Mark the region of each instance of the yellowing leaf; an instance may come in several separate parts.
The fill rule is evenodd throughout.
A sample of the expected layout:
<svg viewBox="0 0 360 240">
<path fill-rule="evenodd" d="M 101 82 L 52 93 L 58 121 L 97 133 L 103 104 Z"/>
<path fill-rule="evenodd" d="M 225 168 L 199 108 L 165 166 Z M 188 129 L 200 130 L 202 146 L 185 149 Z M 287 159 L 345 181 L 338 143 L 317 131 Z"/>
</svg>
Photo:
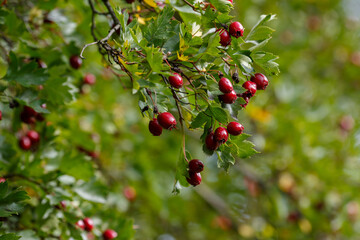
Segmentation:
<svg viewBox="0 0 360 240">
<path fill-rule="evenodd" d="M 182 55 L 180 54 L 179 56 L 179 52 L 177 52 L 177 56 L 179 60 L 184 61 L 188 61 L 189 57 L 187 56 Z"/>
<path fill-rule="evenodd" d="M 157 4 L 152 0 L 144 0 L 145 3 L 150 6 L 154 8 L 157 8 Z"/>
</svg>

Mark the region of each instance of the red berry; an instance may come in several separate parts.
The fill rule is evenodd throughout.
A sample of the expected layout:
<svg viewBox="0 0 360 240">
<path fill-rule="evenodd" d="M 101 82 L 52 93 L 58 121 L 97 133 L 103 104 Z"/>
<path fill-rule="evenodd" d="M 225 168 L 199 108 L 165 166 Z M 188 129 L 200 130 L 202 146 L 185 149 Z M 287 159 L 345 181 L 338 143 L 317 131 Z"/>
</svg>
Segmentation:
<svg viewBox="0 0 360 240">
<path fill-rule="evenodd" d="M 244 129 L 243 125 L 237 122 L 230 122 L 227 126 L 227 130 L 229 134 L 236 136 L 242 134 L 242 133 Z"/>
<path fill-rule="evenodd" d="M 159 121 L 155 118 L 149 122 L 149 131 L 155 136 L 160 136 L 162 133 L 162 128 L 158 122 Z"/>
<path fill-rule="evenodd" d="M 82 64 L 82 60 L 79 56 L 75 55 L 74 55 L 70 57 L 70 63 L 71 67 L 75 69 L 79 69 L 80 68 Z"/>
<path fill-rule="evenodd" d="M 85 75 L 83 80 L 84 84 L 88 84 L 91 85 L 95 84 L 96 80 L 96 79 L 95 75 L 89 73 Z"/>
<path fill-rule="evenodd" d="M 219 96 L 221 102 L 222 101 L 224 103 L 231 104 L 235 102 L 237 98 L 236 92 L 234 91 L 229 92 L 231 93 L 226 93 L 222 95 Z"/>
<path fill-rule="evenodd" d="M 215 131 L 214 135 L 214 139 L 218 142 L 222 144 L 223 143 L 225 143 L 228 139 L 228 130 L 227 132 L 226 128 L 222 127 L 218 127 Z"/>
<path fill-rule="evenodd" d="M 231 38 L 227 30 L 223 29 L 219 30 L 217 31 L 219 31 L 220 39 L 220 44 L 225 47 L 229 45 L 231 42 Z"/>
<path fill-rule="evenodd" d="M 252 96 L 254 96 L 255 92 L 256 94 L 257 88 L 257 87 L 255 83 L 251 81 L 247 81 L 241 86 L 244 88 L 249 91 L 247 92 Z"/>
<path fill-rule="evenodd" d="M 136 189 L 134 187 L 128 186 L 124 188 L 123 193 L 126 199 L 130 201 L 134 201 L 136 198 Z"/>
<path fill-rule="evenodd" d="M 85 229 L 85 225 L 83 220 L 78 220 L 75 225 L 77 225 L 75 226 L 81 229 Z"/>
<path fill-rule="evenodd" d="M 111 240 L 117 237 L 118 234 L 113 230 L 112 229 L 108 229 L 104 231 L 103 234 L 103 239 L 106 240 Z"/>
<path fill-rule="evenodd" d="M 250 98 L 246 96 L 242 96 L 242 97 L 245 101 L 247 103 L 243 104 L 239 104 L 244 108 L 246 108 L 247 104 L 248 105 Z"/>
<path fill-rule="evenodd" d="M 222 77 L 224 78 L 221 78 L 218 84 L 219 86 L 219 90 L 224 93 L 229 93 L 233 91 L 233 86 L 229 79 Z"/>
<path fill-rule="evenodd" d="M 232 4 L 233 4 L 233 0 L 227 0 Z"/>
<path fill-rule="evenodd" d="M 199 173 L 193 172 L 189 172 L 189 176 L 190 177 L 186 178 L 189 184 L 194 185 L 192 186 L 196 186 L 200 184 L 201 182 L 201 174 Z"/>
<path fill-rule="evenodd" d="M 30 124 L 31 123 L 35 123 L 36 121 L 37 113 L 33 108 L 26 106 L 25 105 L 21 113 L 20 114 L 20 118 L 22 122 Z"/>
<path fill-rule="evenodd" d="M 181 76 L 178 73 L 174 73 L 174 75 L 169 77 L 169 82 L 171 86 L 178 89 L 182 87 L 183 85 L 183 80 Z"/>
<path fill-rule="evenodd" d="M 134 0 L 126 0 L 126 2 L 130 4 L 136 1 Z"/>
<path fill-rule="evenodd" d="M 197 159 L 194 159 L 189 162 L 189 171 L 192 172 L 199 173 L 203 171 L 204 166 L 203 162 Z"/>
<path fill-rule="evenodd" d="M 33 130 L 29 130 L 31 131 L 27 132 L 27 136 L 31 141 L 32 144 L 34 144 L 38 142 L 39 142 L 40 138 L 40 137 L 39 133 Z"/>
<path fill-rule="evenodd" d="M 31 141 L 29 137 L 25 136 L 24 136 L 20 138 L 19 143 L 20 148 L 24 150 L 29 150 L 31 147 Z"/>
<path fill-rule="evenodd" d="M 232 22 L 229 27 L 229 32 L 231 36 L 238 38 L 243 36 L 244 30 L 243 26 L 242 25 L 240 22 Z"/>
<path fill-rule="evenodd" d="M 2 183 L 6 181 L 6 179 L 2 177 L 0 177 L 0 183 Z"/>
<path fill-rule="evenodd" d="M 256 84 L 258 90 L 265 90 L 268 85 L 268 80 L 266 76 L 260 73 L 257 73 L 253 76 L 252 76 L 250 80 Z"/>
<path fill-rule="evenodd" d="M 175 128 L 176 124 L 176 120 L 174 116 L 171 113 L 167 112 L 163 112 L 165 113 L 160 113 L 157 118 L 160 125 L 165 129 L 171 130 L 171 129 Z"/>
<path fill-rule="evenodd" d="M 85 230 L 90 232 L 94 228 L 94 224 L 92 219 L 88 218 L 85 218 L 83 219 L 84 227 Z"/>
<path fill-rule="evenodd" d="M 2 120 L 2 111 L 0 111 L 0 120 Z"/>
<path fill-rule="evenodd" d="M 64 209 L 65 209 L 67 205 L 65 201 L 60 201 L 60 206 Z"/>
<path fill-rule="evenodd" d="M 219 145 L 218 143 L 214 138 L 214 133 L 212 132 L 208 135 L 207 136 L 205 140 L 205 144 L 207 148 L 208 149 L 212 151 L 216 150 L 217 149 Z"/>
</svg>

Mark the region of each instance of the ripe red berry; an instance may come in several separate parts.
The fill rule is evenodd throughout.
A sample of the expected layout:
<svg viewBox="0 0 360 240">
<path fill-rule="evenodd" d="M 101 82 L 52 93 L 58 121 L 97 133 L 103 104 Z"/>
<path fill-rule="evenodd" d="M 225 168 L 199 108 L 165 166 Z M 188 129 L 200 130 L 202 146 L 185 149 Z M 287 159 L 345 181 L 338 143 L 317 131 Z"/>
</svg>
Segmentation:
<svg viewBox="0 0 360 240">
<path fill-rule="evenodd" d="M 229 27 L 229 31 L 230 35 L 237 38 L 242 37 L 244 32 L 244 28 L 240 22 L 232 22 Z"/>
<path fill-rule="evenodd" d="M 216 150 L 218 148 L 219 144 L 214 138 L 214 133 L 212 132 L 208 135 L 207 136 L 205 140 L 205 144 L 207 148 L 208 149 L 212 151 Z"/>
<path fill-rule="evenodd" d="M 21 149 L 25 150 L 29 150 L 31 147 L 31 141 L 29 137 L 25 136 L 24 136 L 20 138 L 19 141 L 19 145 Z"/>
<path fill-rule="evenodd" d="M 203 162 L 197 159 L 194 159 L 189 162 L 189 170 L 190 172 L 194 172 L 199 173 L 203 171 L 204 166 Z"/>
<path fill-rule="evenodd" d="M 221 78 L 218 84 L 219 86 L 219 90 L 224 93 L 229 93 L 233 91 L 233 86 L 229 79 L 222 77 L 224 78 Z"/>
<path fill-rule="evenodd" d="M 134 187 L 128 186 L 124 188 L 123 193 L 126 199 L 130 201 L 134 201 L 136 198 L 136 189 Z"/>
<path fill-rule="evenodd" d="M 155 118 L 149 122 L 149 131 L 155 136 L 160 136 L 162 133 L 162 128 L 159 123 L 157 119 Z"/>
<path fill-rule="evenodd" d="M 236 92 L 234 91 L 229 92 L 231 93 L 226 93 L 222 95 L 219 96 L 221 102 L 222 101 L 224 103 L 231 104 L 235 102 L 237 98 Z"/>
<path fill-rule="evenodd" d="M 103 234 L 103 239 L 106 240 L 111 240 L 117 237 L 118 234 L 113 230 L 112 229 L 108 229 L 104 231 Z"/>
<path fill-rule="evenodd" d="M 181 76 L 178 73 L 174 73 L 174 75 L 169 77 L 169 82 L 171 86 L 178 89 L 182 87 L 183 85 L 183 80 Z"/>
<path fill-rule="evenodd" d="M 31 141 L 32 144 L 34 144 L 38 142 L 39 142 L 40 138 L 40 137 L 39 133 L 33 130 L 31 130 L 27 132 L 27 136 Z"/>
<path fill-rule="evenodd" d="M 219 30 L 217 31 L 219 31 L 220 39 L 220 44 L 225 47 L 229 45 L 231 42 L 231 38 L 227 30 L 223 29 Z"/>
<path fill-rule="evenodd" d="M 85 75 L 83 80 L 84 84 L 88 84 L 91 85 L 95 84 L 96 80 L 96 79 L 95 75 L 89 73 Z"/>
<path fill-rule="evenodd" d="M 70 57 L 70 63 L 71 67 L 75 69 L 79 69 L 80 68 L 82 64 L 82 60 L 79 56 L 75 55 L 74 55 Z"/>
<path fill-rule="evenodd" d="M 164 112 L 159 114 L 157 119 L 160 125 L 165 129 L 171 130 L 171 129 L 175 128 L 176 124 L 176 120 L 174 116 L 170 113 L 168 112 Z"/>
<path fill-rule="evenodd" d="M 75 226 L 81 229 L 85 229 L 85 225 L 83 220 L 78 220 L 75 225 L 77 225 Z"/>
<path fill-rule="evenodd" d="M 266 76 L 260 73 L 257 73 L 253 76 L 252 76 L 250 80 L 256 84 L 258 90 L 265 90 L 268 85 L 268 80 Z"/>
<path fill-rule="evenodd" d="M 36 122 L 37 113 L 33 108 L 26 106 L 25 105 L 21 113 L 20 114 L 20 118 L 22 122 L 30 124 Z"/>
<path fill-rule="evenodd" d="M 88 218 L 85 218 L 83 219 L 84 227 L 85 230 L 90 232 L 94 228 L 94 224 L 92 219 Z"/>
<path fill-rule="evenodd" d="M 200 184 L 201 182 L 201 174 L 199 173 L 193 172 L 189 172 L 189 176 L 190 177 L 186 178 L 188 183 L 194 186 L 196 186 Z"/>
<path fill-rule="evenodd" d="M 228 140 L 228 130 L 227 132 L 226 128 L 222 127 L 218 127 L 215 131 L 214 136 L 215 140 L 221 144 L 224 143 Z"/>
<path fill-rule="evenodd" d="M 2 183 L 6 181 L 7 180 L 3 177 L 0 177 L 0 183 Z"/>
<path fill-rule="evenodd" d="M 254 96 L 255 92 L 256 94 L 257 88 L 257 87 L 255 83 L 251 81 L 247 81 L 241 86 L 244 88 L 249 91 L 246 92 L 250 93 L 251 96 Z"/>
<path fill-rule="evenodd" d="M 236 136 L 242 134 L 242 133 L 244 129 L 243 125 L 237 122 L 230 122 L 227 126 L 227 130 L 229 134 Z"/>
<path fill-rule="evenodd" d="M 233 4 L 233 0 L 227 0 L 232 4 Z"/>
<path fill-rule="evenodd" d="M 66 208 L 67 205 L 65 201 L 60 201 L 60 205 L 63 209 L 67 209 Z"/>
<path fill-rule="evenodd" d="M 2 120 L 2 111 L 0 111 L 0 120 Z"/>
</svg>

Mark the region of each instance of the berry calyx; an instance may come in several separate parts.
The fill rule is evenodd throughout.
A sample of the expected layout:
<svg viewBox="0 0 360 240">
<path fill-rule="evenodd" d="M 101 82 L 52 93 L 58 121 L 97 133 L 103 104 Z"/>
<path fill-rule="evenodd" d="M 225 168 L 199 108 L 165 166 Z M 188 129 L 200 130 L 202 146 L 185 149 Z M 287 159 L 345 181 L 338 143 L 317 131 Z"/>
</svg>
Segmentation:
<svg viewBox="0 0 360 240">
<path fill-rule="evenodd" d="M 124 188 L 123 193 L 126 199 L 130 201 L 134 201 L 136 198 L 136 189 L 134 187 L 128 186 Z"/>
<path fill-rule="evenodd" d="M 79 69 L 80 68 L 82 64 L 82 60 L 79 56 L 75 55 L 74 55 L 70 57 L 70 63 L 71 67 L 75 69 Z"/>
<path fill-rule="evenodd" d="M 111 240 L 117 237 L 118 234 L 113 230 L 112 229 L 108 229 L 104 231 L 103 234 L 103 239 L 106 240 Z"/>
<path fill-rule="evenodd" d="M 240 22 L 232 22 L 229 27 L 229 31 L 230 35 L 237 38 L 242 37 L 244 32 L 244 28 Z"/>
<path fill-rule="evenodd" d="M 85 218 L 83 219 L 84 227 L 85 230 L 90 232 L 94 228 L 94 224 L 92 219 L 88 218 Z"/>
<path fill-rule="evenodd" d="M 218 127 L 215 131 L 214 136 L 215 140 L 221 144 L 225 143 L 228 139 L 228 130 L 227 132 L 226 128 L 222 127 Z"/>
<path fill-rule="evenodd" d="M 214 133 L 212 132 L 209 134 L 208 134 L 205 140 L 205 144 L 207 148 L 208 149 L 212 151 L 216 150 L 217 149 L 219 145 L 217 141 L 214 138 Z"/>
<path fill-rule="evenodd" d="M 186 178 L 188 183 L 192 185 L 192 186 L 196 186 L 200 184 L 201 182 L 201 174 L 199 173 L 193 172 L 189 172 L 189 176 L 190 177 Z"/>
<path fill-rule="evenodd" d="M 85 229 L 85 225 L 83 220 L 78 220 L 75 225 L 77 225 L 75 226 L 81 229 Z"/>
<path fill-rule="evenodd" d="M 199 173 L 203 171 L 204 167 L 204 166 L 203 162 L 197 159 L 194 159 L 189 162 L 189 171 L 192 172 Z"/>
<path fill-rule="evenodd" d="M 84 84 L 92 85 L 95 84 L 96 80 L 96 79 L 95 75 L 89 73 L 85 75 L 83 80 Z"/>
<path fill-rule="evenodd" d="M 40 139 L 40 137 L 39 133 L 33 130 L 29 130 L 31 131 L 28 131 L 26 135 L 27 135 L 27 136 L 30 140 L 32 144 L 38 143 Z"/>
<path fill-rule="evenodd" d="M 249 91 L 246 92 L 248 93 L 252 96 L 254 96 L 255 92 L 256 94 L 257 88 L 256 83 L 255 83 L 251 81 L 247 81 L 241 86 L 244 88 Z"/>
<path fill-rule="evenodd" d="M 250 80 L 256 84 L 258 90 L 265 90 L 268 85 L 268 80 L 266 76 L 260 73 L 257 73 L 253 76 L 252 76 Z"/>
<path fill-rule="evenodd" d="M 229 92 L 233 91 L 233 86 L 229 79 L 222 77 L 224 78 L 221 78 L 218 84 L 219 86 L 219 90 L 224 93 L 231 93 Z"/>
<path fill-rule="evenodd" d="M 25 150 L 29 150 L 31 147 L 31 141 L 29 137 L 25 136 L 24 136 L 20 138 L 19 141 L 19 145 L 21 149 Z"/>
<path fill-rule="evenodd" d="M 236 92 L 234 91 L 229 92 L 231 93 L 226 93 L 222 95 L 219 96 L 221 102 L 222 101 L 224 103 L 231 104 L 235 102 L 237 98 Z"/>
<path fill-rule="evenodd" d="M 170 113 L 168 112 L 164 112 L 159 114 L 157 119 L 160 125 L 165 129 L 171 130 L 171 129 L 175 128 L 176 124 L 176 120 L 174 116 Z"/>
<path fill-rule="evenodd" d="M 149 122 L 149 126 L 148 127 L 151 134 L 152 132 L 152 135 L 156 136 L 160 136 L 162 133 L 162 128 L 159 123 L 157 119 L 155 118 Z"/>
<path fill-rule="evenodd" d="M 236 136 L 241 135 L 244 129 L 243 125 L 237 122 L 230 122 L 227 126 L 227 130 L 229 134 Z"/>
<path fill-rule="evenodd" d="M 225 47 L 229 45 L 231 42 L 231 38 L 227 30 L 223 29 L 219 30 L 216 31 L 219 31 L 220 39 L 220 44 Z"/>
<path fill-rule="evenodd" d="M 183 80 L 181 76 L 178 73 L 174 73 L 174 75 L 169 77 L 169 82 L 171 86 L 178 89 L 182 87 L 183 85 Z"/>
</svg>

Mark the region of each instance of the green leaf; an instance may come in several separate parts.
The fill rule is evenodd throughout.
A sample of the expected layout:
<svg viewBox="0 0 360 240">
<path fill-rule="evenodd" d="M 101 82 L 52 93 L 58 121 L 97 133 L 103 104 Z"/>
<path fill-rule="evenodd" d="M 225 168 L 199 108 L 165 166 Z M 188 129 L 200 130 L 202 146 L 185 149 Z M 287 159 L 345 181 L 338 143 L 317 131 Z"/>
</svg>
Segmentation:
<svg viewBox="0 0 360 240">
<path fill-rule="evenodd" d="M 192 122 L 190 126 L 190 128 L 191 128 L 195 129 L 200 127 L 204 125 L 206 122 L 211 121 L 211 118 L 203 111 L 204 112 L 200 112 L 195 118 Z"/>
<path fill-rule="evenodd" d="M 219 122 L 223 124 L 227 124 L 228 122 L 228 117 L 227 112 L 223 109 L 219 107 L 215 107 L 209 106 L 209 111 L 214 118 Z M 207 111 L 206 111 L 207 113 L 209 112 Z"/>
<path fill-rule="evenodd" d="M 173 189 L 172 193 L 176 194 L 180 193 L 181 186 L 189 186 L 188 181 L 187 183 L 186 177 L 188 176 L 188 172 L 187 167 L 188 169 L 188 163 L 185 158 L 182 149 L 178 160 L 177 163 L 176 173 L 175 180 L 176 181 Z M 187 160 L 188 159 L 192 159 L 190 153 L 186 151 Z"/>
<path fill-rule="evenodd" d="M 210 3 L 219 11 L 223 13 L 229 13 L 232 8 L 233 7 L 230 1 L 226 0 L 210 0 Z"/>
<path fill-rule="evenodd" d="M 105 187 L 99 183 L 92 180 L 93 181 L 83 183 L 82 185 L 75 187 L 74 191 L 82 198 L 89 201 L 99 203 L 105 203 L 106 201 L 107 191 Z"/>
<path fill-rule="evenodd" d="M 280 73 L 279 66 L 279 64 L 275 62 L 278 58 L 279 57 L 273 54 L 272 53 L 259 51 L 259 52 L 252 53 L 251 56 L 255 63 L 257 64 L 266 71 L 267 75 L 268 74 L 276 75 Z"/>
<path fill-rule="evenodd" d="M 259 27 L 254 30 L 255 31 L 250 32 L 246 39 L 246 41 L 260 41 L 271 38 L 272 33 L 275 31 L 275 30 L 267 26 L 259 26 Z"/>
<path fill-rule="evenodd" d="M 159 49 L 153 46 L 150 48 L 144 48 L 144 49 L 146 52 L 146 58 L 152 70 L 152 71 L 160 73 L 162 69 L 162 66 L 163 56 Z"/>
<path fill-rule="evenodd" d="M 145 30 L 144 35 L 144 36 L 148 41 L 149 42 L 155 42 L 155 40 L 163 40 L 168 38 L 169 36 L 169 31 L 170 25 L 169 23 L 171 19 L 174 14 L 174 10 L 170 7 L 165 7 L 158 18 L 156 20 L 152 20 Z"/>
<path fill-rule="evenodd" d="M 232 137 L 231 141 L 228 142 L 229 147 L 232 148 L 236 149 L 236 153 L 237 157 L 243 158 L 247 158 L 259 152 L 256 150 L 254 148 L 255 145 L 251 142 L 247 140 L 245 140 L 251 136 L 247 134 L 245 134 L 244 133 L 239 136 L 235 137 Z"/>
<path fill-rule="evenodd" d="M 235 161 L 235 159 L 232 155 L 231 153 L 231 149 L 229 147 L 225 146 L 221 152 L 217 150 L 218 160 L 217 164 L 220 169 L 220 167 L 222 168 L 226 171 L 228 171 L 231 165 L 234 165 Z"/>
<path fill-rule="evenodd" d="M 9 233 L 11 234 L 5 234 L 0 236 L 0 240 L 17 240 L 21 238 L 21 237 L 13 233 Z"/>
<path fill-rule="evenodd" d="M 68 157 L 64 157 L 61 161 L 59 169 L 64 173 L 68 175 L 72 176 L 78 179 L 89 180 L 94 174 L 94 170 L 91 161 L 86 160 L 83 155 L 76 155 L 78 156 Z"/>
</svg>

